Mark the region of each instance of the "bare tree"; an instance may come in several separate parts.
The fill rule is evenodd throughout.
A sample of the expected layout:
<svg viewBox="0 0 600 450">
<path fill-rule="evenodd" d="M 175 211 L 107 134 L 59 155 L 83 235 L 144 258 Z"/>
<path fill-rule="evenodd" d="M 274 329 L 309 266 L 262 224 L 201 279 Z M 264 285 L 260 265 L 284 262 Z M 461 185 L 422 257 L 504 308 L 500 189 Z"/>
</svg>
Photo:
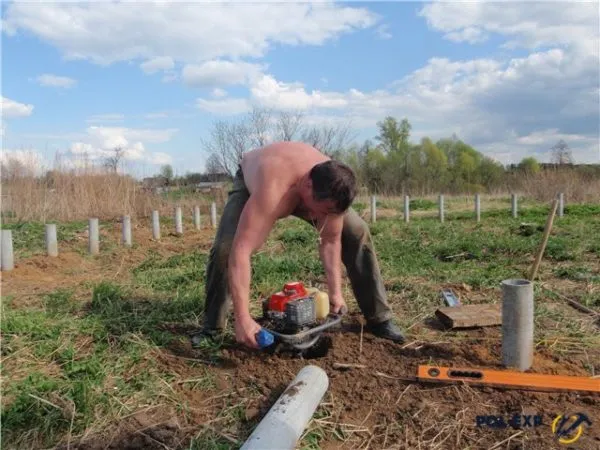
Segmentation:
<svg viewBox="0 0 600 450">
<path fill-rule="evenodd" d="M 117 147 L 113 149 L 112 154 L 105 159 L 104 166 L 110 171 L 117 173 L 119 165 L 124 156 L 125 151 L 121 147 Z"/>
<path fill-rule="evenodd" d="M 348 146 L 355 136 L 351 131 L 351 127 L 349 122 L 336 125 L 325 125 L 308 127 L 303 130 L 301 140 L 306 143 L 313 146 L 329 156 L 333 156 L 341 151 Z"/>
<path fill-rule="evenodd" d="M 271 124 L 272 114 L 271 110 L 262 108 L 254 107 L 245 120 L 245 125 L 250 133 L 251 137 L 251 145 L 255 147 L 261 147 L 267 144 L 271 139 Z"/>
<path fill-rule="evenodd" d="M 208 174 L 214 174 L 223 173 L 227 171 L 221 166 L 220 160 L 217 154 L 211 153 L 207 159 L 205 172 Z"/>
<path fill-rule="evenodd" d="M 275 121 L 273 111 L 266 109 L 254 108 L 251 113 L 239 121 L 229 123 L 222 121 L 214 123 L 209 140 L 203 140 L 203 147 L 209 156 L 211 168 L 219 167 L 220 172 L 234 175 L 243 156 L 249 150 L 266 145 L 276 140 L 290 141 L 297 139 L 305 142 L 333 157 L 340 154 L 349 144 L 353 137 L 349 123 L 334 125 L 326 125 L 307 127 L 302 126 L 302 114 L 298 112 L 278 112 Z"/>
<path fill-rule="evenodd" d="M 568 145 L 565 141 L 561 139 L 552 147 L 552 161 L 556 164 L 562 165 L 565 164 L 573 164 L 574 160 L 573 159 L 572 153 Z"/>
<path fill-rule="evenodd" d="M 230 146 L 229 135 L 229 124 L 223 121 L 219 121 L 215 123 L 211 132 L 211 136 L 210 140 L 203 140 L 203 145 L 207 153 L 215 159 L 222 171 L 234 175 L 237 165 L 235 154 Z"/>
<path fill-rule="evenodd" d="M 276 124 L 277 136 L 279 140 L 286 141 L 293 141 L 296 134 L 301 128 L 302 121 L 303 115 L 301 111 L 293 112 L 283 111 L 279 113 L 278 118 Z"/>
</svg>

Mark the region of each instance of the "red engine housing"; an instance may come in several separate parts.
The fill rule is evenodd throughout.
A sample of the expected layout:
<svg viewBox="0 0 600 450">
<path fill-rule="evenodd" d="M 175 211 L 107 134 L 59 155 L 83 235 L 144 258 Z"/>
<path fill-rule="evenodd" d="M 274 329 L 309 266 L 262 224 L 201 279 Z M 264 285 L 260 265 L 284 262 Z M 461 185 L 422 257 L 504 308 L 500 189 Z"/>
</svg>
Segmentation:
<svg viewBox="0 0 600 450">
<path fill-rule="evenodd" d="M 285 312 L 285 305 L 291 301 L 303 298 L 309 296 L 302 282 L 290 282 L 285 284 L 282 291 L 272 294 L 268 302 L 267 309 L 270 311 Z"/>
</svg>

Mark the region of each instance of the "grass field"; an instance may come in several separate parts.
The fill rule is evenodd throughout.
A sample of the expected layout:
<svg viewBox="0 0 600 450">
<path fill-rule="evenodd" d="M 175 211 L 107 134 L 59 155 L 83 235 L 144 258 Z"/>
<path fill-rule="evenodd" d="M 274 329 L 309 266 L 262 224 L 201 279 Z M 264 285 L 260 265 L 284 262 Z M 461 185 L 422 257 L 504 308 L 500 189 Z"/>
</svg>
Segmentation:
<svg viewBox="0 0 600 450">
<path fill-rule="evenodd" d="M 163 220 L 162 240 L 152 241 L 149 222 L 133 222 L 133 248 L 121 247 L 119 223 L 101 222 L 101 255 L 87 256 L 86 221 L 59 224 L 59 258 L 44 256 L 43 223 L 4 224 L 13 229 L 16 270 L 2 274 L 2 448 L 102 448 L 112 442 L 115 448 L 163 448 L 222 449 L 239 447 L 300 367 L 309 362 L 327 369 L 331 386 L 298 447 L 304 448 L 508 448 L 559 448 L 550 431 L 550 420 L 558 413 L 585 412 L 594 423 L 577 442 L 577 448 L 596 448 L 600 439 L 600 395 L 594 394 L 514 392 L 457 385 L 432 387 L 397 380 L 412 375 L 417 364 L 434 363 L 499 368 L 500 327 L 460 331 L 441 330 L 433 321 L 441 287 L 452 287 L 464 303 L 500 303 L 502 279 L 526 277 L 535 258 L 549 206 L 522 199 L 519 218 L 510 217 L 510 199 L 482 199 L 482 222 L 474 222 L 471 198 L 447 198 L 446 222 L 438 223 L 436 199 L 412 201 L 410 224 L 402 221 L 402 201 L 391 198 L 378 201 L 378 218 L 370 228 L 397 323 L 406 330 L 410 343 L 403 345 L 384 342 L 361 332 L 361 317 L 345 278 L 344 287 L 350 311 L 345 332 L 333 335 L 334 349 L 325 358 L 303 361 L 239 349 L 230 335 L 197 351 L 190 348 L 187 333 L 201 323 L 205 266 L 214 231 L 206 226 L 198 232 L 186 221 L 184 236 L 172 235 L 173 225 Z M 591 316 L 569 307 L 563 295 L 600 312 L 600 206 L 567 204 L 564 217 L 556 218 L 535 286 L 535 334 L 536 356 L 533 372 L 593 376 L 600 373 L 600 330 Z M 254 312 L 259 314 L 258 299 L 280 289 L 283 283 L 294 279 L 324 287 L 324 273 L 317 255 L 315 230 L 297 219 L 280 221 L 262 250 L 253 257 L 252 291 Z M 477 428 L 475 414 L 524 413 L 544 414 L 542 428 L 505 429 Z M 341 373 L 331 368 L 334 361 L 367 363 L 368 369 Z M 361 199 L 355 207 L 368 220 L 368 199 Z M 528 234 L 519 229 L 521 222 L 538 224 Z"/>
</svg>

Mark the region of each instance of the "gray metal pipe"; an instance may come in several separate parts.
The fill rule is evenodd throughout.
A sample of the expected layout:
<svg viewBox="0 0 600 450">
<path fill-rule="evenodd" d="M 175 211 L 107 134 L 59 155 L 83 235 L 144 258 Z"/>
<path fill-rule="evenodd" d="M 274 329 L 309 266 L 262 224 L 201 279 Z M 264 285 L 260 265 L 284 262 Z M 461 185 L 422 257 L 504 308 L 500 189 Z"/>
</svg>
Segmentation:
<svg viewBox="0 0 600 450">
<path fill-rule="evenodd" d="M 88 247 L 89 253 L 95 255 L 99 253 L 99 218 L 90 218 L 88 227 L 89 239 Z"/>
<path fill-rule="evenodd" d="M 405 195 L 404 200 L 404 220 L 407 224 L 409 222 L 410 218 L 410 209 L 409 196 L 407 195 Z"/>
<path fill-rule="evenodd" d="M 175 217 L 176 233 L 179 234 L 183 234 L 182 214 L 182 210 L 181 207 L 176 207 L 175 213 Z"/>
<path fill-rule="evenodd" d="M 518 202 L 516 194 L 511 194 L 511 202 L 512 216 L 513 218 L 517 218 L 518 214 Z"/>
<path fill-rule="evenodd" d="M 194 224 L 196 229 L 199 230 L 200 230 L 201 226 L 200 221 L 200 210 L 199 206 L 195 206 L 194 209 Z"/>
<path fill-rule="evenodd" d="M 441 194 L 439 196 L 439 216 L 440 222 L 444 223 L 444 196 L 445 195 Z"/>
<path fill-rule="evenodd" d="M 523 279 L 509 279 L 502 281 L 502 292 L 503 296 L 502 309 L 502 362 L 505 367 L 525 371 L 529 369 L 533 363 L 534 337 L 534 313 L 533 282 Z"/>
<path fill-rule="evenodd" d="M 480 201 L 480 194 L 476 194 L 475 197 L 475 203 L 476 221 L 479 222 L 480 222 L 481 218 Z"/>
<path fill-rule="evenodd" d="M 217 226 L 217 213 L 216 204 L 214 201 L 211 205 L 211 224 L 213 228 L 216 228 Z"/>
<path fill-rule="evenodd" d="M 1 251 L 0 259 L 1 271 L 12 271 L 14 268 L 13 240 L 12 235 L 12 230 L 3 229 L 1 232 L 1 243 L 0 247 Z"/>
<path fill-rule="evenodd" d="M 560 192 L 562 193 L 559 193 L 559 200 L 558 215 L 559 217 L 563 217 L 564 213 L 564 193 Z"/>
<path fill-rule="evenodd" d="M 132 244 L 131 220 L 130 216 L 124 215 L 122 219 L 122 241 L 124 245 L 130 247 Z"/>
<path fill-rule="evenodd" d="M 261 421 L 243 445 L 240 450 L 294 450 L 299 440 L 317 408 L 329 386 L 329 380 L 325 371 L 318 366 L 308 365 L 300 370 L 294 379 Z"/>
<path fill-rule="evenodd" d="M 373 194 L 371 197 L 370 211 L 371 215 L 371 222 L 374 223 L 376 222 L 376 198 Z"/>
<path fill-rule="evenodd" d="M 47 255 L 51 257 L 58 257 L 57 231 L 56 224 L 45 224 L 45 239 L 46 245 Z"/>
<path fill-rule="evenodd" d="M 158 240 L 160 239 L 160 225 L 159 212 L 155 209 L 152 213 L 152 227 L 153 239 Z"/>
</svg>

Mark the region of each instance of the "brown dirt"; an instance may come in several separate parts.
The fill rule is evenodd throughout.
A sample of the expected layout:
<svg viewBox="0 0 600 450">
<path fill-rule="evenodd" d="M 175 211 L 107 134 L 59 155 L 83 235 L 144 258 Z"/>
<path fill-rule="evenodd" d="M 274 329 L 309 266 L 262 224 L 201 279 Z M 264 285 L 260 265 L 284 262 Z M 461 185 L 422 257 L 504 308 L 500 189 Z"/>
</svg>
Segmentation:
<svg viewBox="0 0 600 450">
<path fill-rule="evenodd" d="M 59 249 L 59 254 L 55 259 L 44 255 L 36 255 L 25 259 L 15 258 L 15 270 L 8 272 L 2 272 L 2 296 L 14 295 L 13 305 L 30 306 L 40 305 L 40 295 L 64 288 L 74 288 L 75 296 L 87 293 L 89 284 L 103 281 L 128 282 L 131 275 L 130 268 L 144 261 L 147 257 L 149 251 L 153 251 L 164 257 L 170 256 L 188 251 L 193 248 L 208 251 L 212 244 L 214 232 L 211 228 L 193 229 L 188 224 L 182 236 L 178 236 L 166 229 L 161 229 L 161 240 L 156 241 L 152 239 L 152 232 L 146 227 L 133 228 L 133 248 L 124 248 L 120 243 L 121 233 L 119 223 L 115 223 L 108 230 L 104 229 L 100 241 L 101 256 L 92 256 L 87 253 L 87 236 L 81 236 L 68 243 L 62 243 Z"/>
<path fill-rule="evenodd" d="M 286 354 L 252 351 L 233 346 L 222 349 L 222 362 L 215 366 L 190 366 L 189 359 L 207 357 L 184 342 L 159 351 L 154 362 L 168 368 L 176 376 L 171 385 L 175 391 L 185 394 L 191 408 L 187 415 L 166 405 L 143 409 L 96 434 L 92 433 L 70 443 L 70 448 L 85 449 L 107 448 L 132 449 L 189 448 L 189 442 L 199 431 L 208 429 L 217 436 L 233 441 L 258 423 L 304 365 L 316 364 L 328 373 L 330 385 L 319 410 L 326 415 L 311 422 L 311 429 L 327 430 L 330 437 L 320 443 L 320 448 L 435 448 L 442 449 L 469 448 L 492 448 L 495 444 L 515 435 L 514 439 L 496 448 L 529 449 L 567 448 L 555 442 L 549 425 L 557 414 L 585 413 L 593 423 L 572 447 L 580 449 L 600 449 L 600 394 L 565 392 L 547 393 L 456 384 L 431 384 L 406 380 L 415 376 L 418 364 L 438 364 L 446 366 L 500 369 L 501 346 L 499 326 L 460 332 L 442 331 L 421 317 L 411 332 L 429 341 L 401 345 L 379 339 L 366 332 L 361 334 L 360 317 L 352 315 L 345 319 L 343 330 L 332 334 L 332 347 L 325 357 L 305 360 Z M 85 290 L 86 282 L 104 279 L 126 282 L 130 276 L 128 268 L 144 260 L 150 248 L 166 257 L 195 247 L 209 250 L 214 230 L 187 230 L 182 237 L 171 236 L 158 242 L 153 241 L 149 230 L 139 227 L 134 234 L 137 247 L 128 250 L 117 246 L 99 258 L 84 256 L 86 241 L 69 244 L 56 259 L 38 256 L 16 262 L 15 271 L 2 274 L 3 295 L 16 294 L 15 302 L 26 306 L 39 301 L 39 295 L 63 287 Z M 545 347 L 538 347 L 532 372 L 551 374 L 589 376 L 589 369 L 584 366 L 585 358 L 569 354 L 558 355 Z M 542 414 L 543 425 L 524 429 L 476 427 L 476 416 L 483 414 L 509 417 L 515 414 Z M 237 429 L 221 429 L 220 422 L 211 422 L 227 405 L 225 398 L 245 399 L 243 420 Z M 215 376 L 216 388 L 204 391 L 192 390 L 177 381 L 193 378 L 206 370 Z M 473 303 L 484 300 L 487 292 L 473 291 L 466 285 L 452 285 L 459 295 Z M 600 349 L 590 349 L 586 355 L 599 372 Z M 363 369 L 338 370 L 333 367 L 336 362 L 366 365 Z M 183 336 L 188 331 L 177 324 L 165 324 L 165 329 Z M 113 243 L 119 241 L 119 228 L 117 223 L 107 236 Z M 259 393 L 249 396 L 250 386 Z"/>
</svg>

